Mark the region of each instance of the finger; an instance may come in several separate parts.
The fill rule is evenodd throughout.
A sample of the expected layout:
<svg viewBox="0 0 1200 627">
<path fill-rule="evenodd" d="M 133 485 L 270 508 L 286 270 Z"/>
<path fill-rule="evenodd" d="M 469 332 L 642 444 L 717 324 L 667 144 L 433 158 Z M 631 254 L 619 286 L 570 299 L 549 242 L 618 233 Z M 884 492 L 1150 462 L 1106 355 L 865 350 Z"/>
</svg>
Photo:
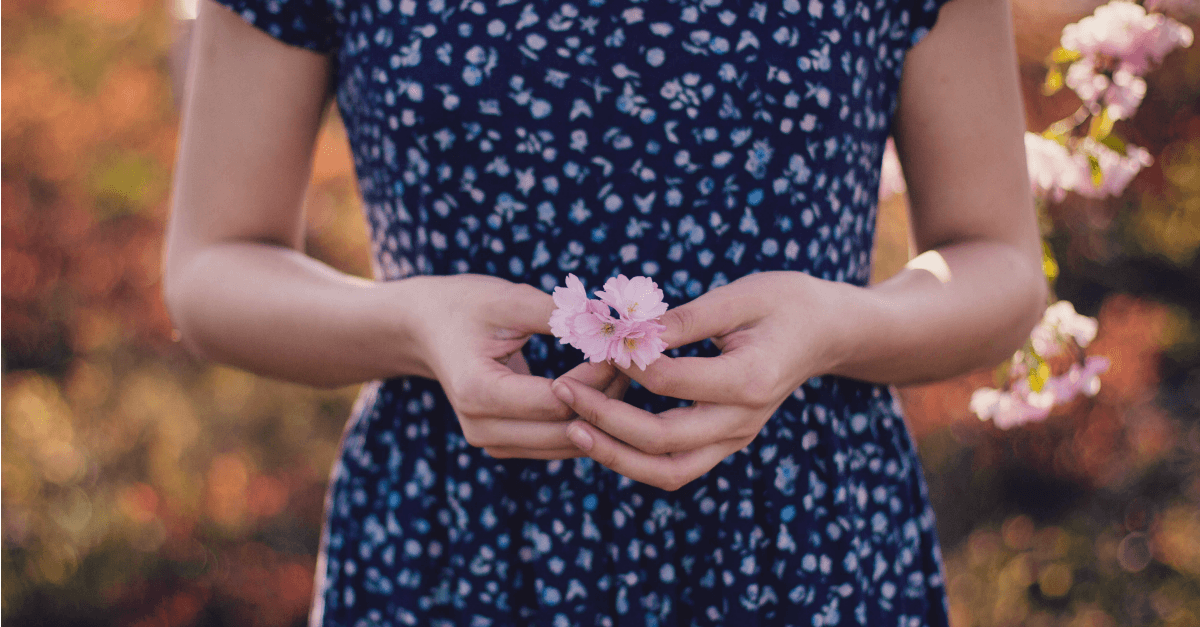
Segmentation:
<svg viewBox="0 0 1200 627">
<path fill-rule="evenodd" d="M 777 402 L 781 393 L 778 387 L 780 378 L 779 373 L 771 372 L 765 364 L 773 363 L 753 347 L 743 347 L 712 357 L 686 357 L 672 358 L 664 356 L 657 359 L 644 370 L 632 367 L 622 371 L 653 393 L 663 396 L 694 401 L 757 407 Z"/>
<path fill-rule="evenodd" d="M 560 460 L 587 457 L 586 453 L 573 446 L 572 448 L 566 449 L 543 450 L 512 447 L 489 447 L 484 449 L 485 453 L 497 459 L 523 459 L 546 460 Z"/>
<path fill-rule="evenodd" d="M 571 393 L 570 406 L 585 420 L 611 436 L 647 454 L 658 455 L 699 449 L 710 444 L 731 439 L 753 438 L 761 428 L 761 424 L 750 410 L 733 406 L 706 404 L 674 409 L 656 415 L 611 398 L 572 381 L 563 379 L 555 383 L 555 391 L 561 393 L 560 385 Z"/>
<path fill-rule="evenodd" d="M 561 376 L 570 378 L 594 389 L 601 390 L 606 390 L 617 378 L 622 376 L 616 366 L 608 362 L 592 363 L 585 361 Z"/>
<path fill-rule="evenodd" d="M 609 385 L 603 390 L 606 396 L 613 399 L 622 400 L 631 384 L 631 379 L 622 373 L 619 373 Z"/>
<path fill-rule="evenodd" d="M 671 348 L 677 347 L 728 334 L 734 330 L 758 319 L 763 309 L 756 294 L 745 294 L 743 290 L 732 290 L 717 288 L 688 303 L 668 310 L 658 321 L 666 327 L 660 338 Z"/>
<path fill-rule="evenodd" d="M 567 422 L 544 422 L 499 418 L 460 417 L 460 424 L 464 437 L 470 445 L 480 448 L 522 448 L 534 450 L 542 450 L 565 449 L 573 446 L 566 434 Z"/>
<path fill-rule="evenodd" d="M 493 360 L 481 359 L 464 373 L 451 379 L 447 389 L 452 392 L 453 403 L 459 414 L 531 420 L 545 420 L 560 421 L 568 419 L 573 411 L 551 392 L 551 380 L 541 377 L 517 374 L 504 365 Z"/>
<path fill-rule="evenodd" d="M 549 318 L 555 307 L 552 297 L 534 286 L 523 284 L 513 284 L 502 291 L 496 301 L 488 306 L 490 313 L 490 321 L 496 326 L 498 339 L 509 339 L 534 334 L 551 334 Z"/>
<path fill-rule="evenodd" d="M 669 456 L 646 454 L 581 421 L 576 421 L 567 429 L 574 443 L 598 463 L 630 479 L 669 491 L 677 490 L 704 474 L 729 455 L 743 448 L 746 444 L 741 441 L 725 441 L 711 444 L 696 450 Z"/>
</svg>

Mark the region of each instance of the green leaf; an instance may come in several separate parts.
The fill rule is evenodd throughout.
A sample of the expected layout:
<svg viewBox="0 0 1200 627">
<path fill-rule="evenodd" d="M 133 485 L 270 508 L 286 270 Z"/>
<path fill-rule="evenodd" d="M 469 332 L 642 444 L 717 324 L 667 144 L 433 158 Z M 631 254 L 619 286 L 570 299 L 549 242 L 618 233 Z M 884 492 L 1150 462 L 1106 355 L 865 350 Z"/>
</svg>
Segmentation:
<svg viewBox="0 0 1200 627">
<path fill-rule="evenodd" d="M 998 389 L 1005 389 L 1010 382 L 1011 370 L 1010 362 L 1006 361 L 997 366 L 993 371 L 993 384 Z"/>
<path fill-rule="evenodd" d="M 1061 90 L 1064 84 L 1064 78 L 1062 73 L 1056 64 L 1049 69 L 1042 87 L 1042 94 L 1045 96 L 1051 96 Z"/>
<path fill-rule="evenodd" d="M 1088 154 L 1088 160 L 1092 183 L 1098 188 L 1103 182 L 1103 173 L 1098 158 L 1094 155 Z"/>
<path fill-rule="evenodd" d="M 1121 138 L 1113 134 L 1108 135 L 1099 142 L 1123 156 L 1127 156 L 1127 145 Z"/>
<path fill-rule="evenodd" d="M 1063 119 L 1052 124 L 1041 134 L 1044 138 L 1052 140 L 1062 145 L 1066 146 L 1068 136 L 1074 127 L 1070 120 Z"/>
<path fill-rule="evenodd" d="M 1064 64 L 1073 62 L 1082 58 L 1082 54 L 1078 51 L 1064 48 L 1060 46 L 1052 51 L 1049 58 L 1051 62 L 1058 64 Z"/>
<path fill-rule="evenodd" d="M 1051 375 L 1050 369 L 1048 365 L 1040 356 L 1035 354 L 1037 365 L 1029 370 L 1028 381 L 1033 392 L 1041 392 Z"/>
<path fill-rule="evenodd" d="M 1048 243 L 1043 242 L 1043 247 L 1042 264 L 1044 274 L 1049 282 L 1053 283 L 1059 274 L 1059 266 Z"/>
<path fill-rule="evenodd" d="M 1101 141 L 1111 134 L 1115 121 L 1108 113 L 1108 108 L 1106 107 L 1101 109 L 1100 114 L 1092 117 L 1088 135 L 1097 141 Z"/>
</svg>

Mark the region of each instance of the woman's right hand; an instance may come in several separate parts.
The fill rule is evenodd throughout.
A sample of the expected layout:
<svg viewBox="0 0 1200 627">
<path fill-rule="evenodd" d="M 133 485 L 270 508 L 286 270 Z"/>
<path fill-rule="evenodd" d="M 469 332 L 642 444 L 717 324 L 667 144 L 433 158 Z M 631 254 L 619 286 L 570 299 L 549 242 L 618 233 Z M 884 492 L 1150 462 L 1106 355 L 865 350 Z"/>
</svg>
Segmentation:
<svg viewBox="0 0 1200 627">
<path fill-rule="evenodd" d="M 533 334 L 549 334 L 549 317 L 555 306 L 551 297 L 537 288 L 483 275 L 460 275 L 439 277 L 415 277 L 396 283 L 404 287 L 408 322 L 419 375 L 438 380 L 453 407 L 467 442 L 498 458 L 565 459 L 584 455 L 568 438 L 565 430 L 574 416 L 572 409 L 553 395 L 550 379 L 531 375 L 521 350 Z M 622 398 L 630 380 L 611 365 L 583 363 L 567 375 L 614 398 Z"/>
</svg>

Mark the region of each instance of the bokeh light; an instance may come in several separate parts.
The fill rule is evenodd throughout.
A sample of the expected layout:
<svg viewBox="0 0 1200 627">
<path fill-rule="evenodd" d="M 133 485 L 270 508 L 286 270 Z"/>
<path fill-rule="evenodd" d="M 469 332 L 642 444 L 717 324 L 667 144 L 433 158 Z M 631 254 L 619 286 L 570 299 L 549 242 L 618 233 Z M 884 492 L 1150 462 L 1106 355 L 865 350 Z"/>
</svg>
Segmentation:
<svg viewBox="0 0 1200 627">
<path fill-rule="evenodd" d="M 160 295 L 162 237 L 176 138 L 182 18 L 194 13 L 194 0 L 8 0 L 2 16 L 0 256 L 3 331 L 2 460 L 2 609 L 6 625 L 154 626 L 304 625 L 312 588 L 325 485 L 355 390 L 318 391 L 196 361 L 176 343 Z M 943 540 L 952 619 L 955 627 L 1017 625 L 1079 627 L 1200 625 L 1200 200 L 1200 46 L 1170 56 L 1162 69 L 1151 74 L 1147 98 L 1136 118 L 1119 124 L 1121 134 L 1150 149 L 1156 160 L 1119 199 L 1066 202 L 1049 216 L 1049 241 L 1059 263 L 1058 294 L 1101 322 L 1089 352 L 1112 360 L 1099 394 L 1057 410 L 1046 422 L 1004 432 L 970 414 L 966 403 L 975 387 L 992 384 L 990 371 L 901 391 L 926 469 Z M 333 114 L 319 136 L 307 206 L 309 253 L 348 273 L 369 274 L 368 247 L 344 131 Z M 1052 3 L 1018 0 L 1015 7 L 1030 128 L 1041 128 L 1074 109 L 1065 94 L 1041 97 L 1042 61 L 1065 24 L 1089 12 L 1098 2 Z M 904 202 L 892 198 L 880 208 L 875 278 L 891 275 L 909 258 Z"/>
</svg>

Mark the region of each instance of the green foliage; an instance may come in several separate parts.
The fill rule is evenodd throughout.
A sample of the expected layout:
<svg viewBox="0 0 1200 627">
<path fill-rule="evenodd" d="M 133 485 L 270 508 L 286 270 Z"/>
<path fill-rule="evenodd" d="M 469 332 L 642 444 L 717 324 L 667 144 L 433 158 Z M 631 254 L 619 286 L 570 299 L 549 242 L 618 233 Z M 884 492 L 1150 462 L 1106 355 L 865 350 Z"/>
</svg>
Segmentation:
<svg viewBox="0 0 1200 627">
<path fill-rule="evenodd" d="M 1097 141 L 1102 141 L 1111 136 L 1115 121 L 1110 115 L 1107 107 L 1103 107 L 1098 114 L 1092 116 L 1088 132 L 1088 136 Z"/>
</svg>

